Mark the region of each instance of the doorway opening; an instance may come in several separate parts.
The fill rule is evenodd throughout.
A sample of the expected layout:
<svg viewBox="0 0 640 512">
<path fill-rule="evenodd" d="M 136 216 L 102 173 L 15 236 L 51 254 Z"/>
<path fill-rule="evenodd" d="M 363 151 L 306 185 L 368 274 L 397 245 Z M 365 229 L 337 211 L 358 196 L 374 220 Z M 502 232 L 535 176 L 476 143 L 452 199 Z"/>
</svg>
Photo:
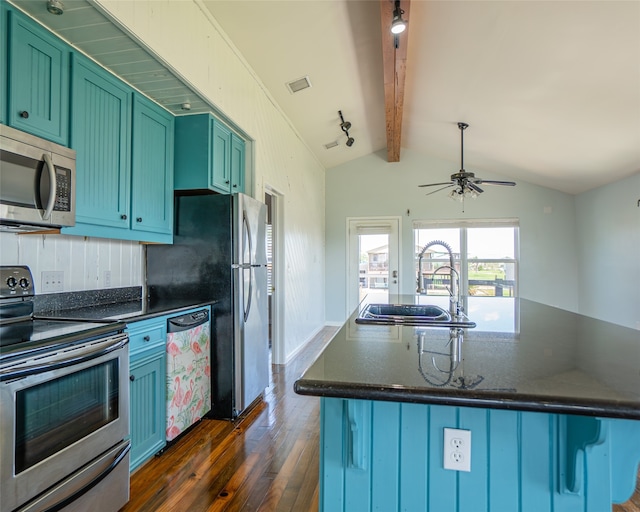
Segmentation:
<svg viewBox="0 0 640 512">
<path fill-rule="evenodd" d="M 266 245 L 267 255 L 267 274 L 269 347 L 271 352 L 271 359 L 273 364 L 284 364 L 284 353 L 282 327 L 282 303 L 283 299 L 282 288 L 282 279 L 283 273 L 281 269 L 282 239 L 283 214 L 282 207 L 284 203 L 282 195 L 270 188 L 265 188 L 264 201 L 267 207 Z"/>
</svg>

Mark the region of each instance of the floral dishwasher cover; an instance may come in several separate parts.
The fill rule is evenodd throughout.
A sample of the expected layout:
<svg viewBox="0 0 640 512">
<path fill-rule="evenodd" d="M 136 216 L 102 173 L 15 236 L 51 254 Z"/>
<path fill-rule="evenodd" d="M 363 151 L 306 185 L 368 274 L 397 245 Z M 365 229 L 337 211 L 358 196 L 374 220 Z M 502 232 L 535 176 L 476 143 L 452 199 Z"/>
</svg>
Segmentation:
<svg viewBox="0 0 640 512">
<path fill-rule="evenodd" d="M 169 332 L 167 336 L 167 417 L 166 440 L 171 441 L 204 416 L 211 408 L 210 349 L 210 321 L 190 329 L 178 332 Z"/>
</svg>

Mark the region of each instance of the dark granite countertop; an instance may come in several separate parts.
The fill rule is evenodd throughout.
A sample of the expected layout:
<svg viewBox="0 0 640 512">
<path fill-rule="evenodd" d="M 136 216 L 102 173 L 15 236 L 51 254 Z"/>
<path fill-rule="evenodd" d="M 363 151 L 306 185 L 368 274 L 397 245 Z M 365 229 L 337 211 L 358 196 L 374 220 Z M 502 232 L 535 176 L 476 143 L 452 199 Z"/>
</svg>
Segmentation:
<svg viewBox="0 0 640 512">
<path fill-rule="evenodd" d="M 132 322 L 214 304 L 212 300 L 182 298 L 142 299 L 140 287 L 109 289 L 84 292 L 72 292 L 38 296 L 39 303 L 36 308 L 36 313 L 39 317 L 87 320 L 119 320 L 125 322 Z"/>
<path fill-rule="evenodd" d="M 337 333 L 318 358 L 294 385 L 296 393 L 308 395 L 535 411 L 640 419 L 640 331 L 601 321 L 523 299 L 469 297 L 466 301 L 466 312 L 479 327 L 460 332 L 446 328 L 356 324 L 357 310 Z M 393 296 L 391 303 L 438 303 L 433 297 Z"/>
</svg>

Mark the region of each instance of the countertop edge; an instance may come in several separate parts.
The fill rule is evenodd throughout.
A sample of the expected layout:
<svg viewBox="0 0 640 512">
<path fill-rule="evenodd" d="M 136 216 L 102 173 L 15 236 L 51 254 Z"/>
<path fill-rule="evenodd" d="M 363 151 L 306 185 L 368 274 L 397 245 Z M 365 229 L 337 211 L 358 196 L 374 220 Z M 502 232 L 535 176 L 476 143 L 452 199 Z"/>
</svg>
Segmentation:
<svg viewBox="0 0 640 512">
<path fill-rule="evenodd" d="M 518 400 L 509 399 L 497 393 L 495 397 L 487 396 L 487 391 L 482 394 L 470 394 L 468 389 L 463 396 L 450 390 L 439 392 L 433 389 L 401 388 L 389 386 L 374 386 L 363 384 L 352 384 L 341 382 L 332 382 L 307 379 L 298 379 L 294 384 L 294 390 L 297 394 L 320 397 L 384 401 L 481 408 L 564 414 L 610 418 L 640 420 L 640 409 L 622 404 L 617 406 L 607 403 L 594 401 L 590 403 L 565 400 L 561 397 L 548 396 L 548 401 L 540 395 L 520 396 Z"/>
</svg>

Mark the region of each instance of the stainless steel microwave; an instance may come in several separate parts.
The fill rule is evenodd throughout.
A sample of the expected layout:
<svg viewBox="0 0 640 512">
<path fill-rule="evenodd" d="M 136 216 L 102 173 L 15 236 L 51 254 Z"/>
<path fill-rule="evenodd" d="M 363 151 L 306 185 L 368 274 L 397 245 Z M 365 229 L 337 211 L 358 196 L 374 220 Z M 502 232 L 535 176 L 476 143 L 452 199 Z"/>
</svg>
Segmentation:
<svg viewBox="0 0 640 512">
<path fill-rule="evenodd" d="M 75 225 L 75 172 L 76 154 L 73 150 L 4 125 L 0 125 L 0 230 L 19 232 L 37 231 L 46 228 L 55 228 Z"/>
</svg>

